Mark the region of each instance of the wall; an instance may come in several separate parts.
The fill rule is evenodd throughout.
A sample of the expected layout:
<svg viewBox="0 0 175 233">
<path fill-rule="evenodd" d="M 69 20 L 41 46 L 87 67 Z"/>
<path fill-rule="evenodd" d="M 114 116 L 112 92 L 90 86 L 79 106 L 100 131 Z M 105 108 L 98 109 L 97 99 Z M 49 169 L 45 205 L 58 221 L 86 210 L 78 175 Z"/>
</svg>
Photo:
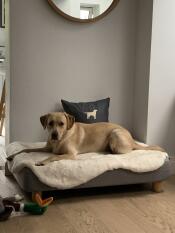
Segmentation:
<svg viewBox="0 0 175 233">
<path fill-rule="evenodd" d="M 4 45 L 3 46 L 6 44 L 5 43 L 5 29 L 0 27 L 0 46 Z M 5 6 L 4 5 L 2 1 L 0 1 L 0 25 L 4 24 L 4 20 L 1 19 L 4 17 L 4 13 L 2 12 L 5 11 L 1 9 Z"/>
<path fill-rule="evenodd" d="M 135 68 L 135 45 L 136 23 L 136 1 L 122 0 L 114 10 L 107 16 L 103 19 L 93 24 L 82 24 L 70 22 L 61 17 L 49 7 L 47 1 L 39 0 L 20 0 L 16 1 L 10 1 L 10 19 L 11 23 L 10 46 L 11 58 L 10 62 L 11 82 L 10 137 L 10 141 L 18 140 L 29 141 L 34 141 L 43 140 L 44 134 L 39 122 L 39 116 L 50 111 L 55 111 L 60 109 L 60 99 L 64 98 L 71 101 L 84 101 L 95 100 L 109 96 L 111 97 L 110 116 L 111 121 L 119 123 L 132 130 L 133 110 L 133 83 Z"/>
<path fill-rule="evenodd" d="M 5 56 L 5 47 L 1 47 L 1 46 L 5 46 L 5 30 L 4 28 L 0 28 L 0 57 Z M 1 97 L 3 85 L 5 77 L 5 67 L 4 62 L 2 63 L 0 63 L 0 97 Z"/>
<path fill-rule="evenodd" d="M 3 84 L 5 77 L 5 67 L 4 62 L 2 63 L 0 63 L 0 97 L 2 93 Z M 4 28 L 0 28 L 0 46 L 5 46 L 5 30 Z M 3 55 L 4 57 L 5 53 L 5 49 L 4 47 L 0 47 L 0 55 Z"/>
<path fill-rule="evenodd" d="M 147 139 L 148 143 L 159 144 L 166 148 L 169 153 L 174 153 L 175 149 L 175 86 L 175 32 L 174 28 L 175 16 L 175 1 L 173 0 L 159 1 L 154 1 L 153 14 L 152 38 L 151 55 L 150 75 L 149 98 L 148 123 L 148 132 Z"/>
<path fill-rule="evenodd" d="M 4 46 L 5 44 L 5 29 L 4 28 L 0 28 L 0 46 Z"/>
<path fill-rule="evenodd" d="M 152 23 L 152 19 L 153 1 L 151 0 L 138 0 L 137 19 L 137 25 L 136 48 L 136 69 L 134 87 L 134 111 L 133 120 L 134 136 L 141 141 L 146 141 L 147 135 L 147 127 L 148 105 L 148 96 L 149 86 L 150 64 L 151 42 Z"/>
</svg>

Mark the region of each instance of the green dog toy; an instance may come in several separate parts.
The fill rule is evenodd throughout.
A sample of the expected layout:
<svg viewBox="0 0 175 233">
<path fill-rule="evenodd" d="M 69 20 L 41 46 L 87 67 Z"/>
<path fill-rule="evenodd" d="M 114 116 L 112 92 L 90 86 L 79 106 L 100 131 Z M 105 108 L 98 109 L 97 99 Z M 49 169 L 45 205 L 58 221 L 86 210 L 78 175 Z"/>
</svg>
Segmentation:
<svg viewBox="0 0 175 233">
<path fill-rule="evenodd" d="M 20 209 L 21 211 L 29 213 L 33 215 L 41 215 L 47 210 L 48 206 L 42 207 L 37 204 L 38 203 L 34 203 L 30 202 L 32 203 L 21 203 L 20 205 Z"/>
<path fill-rule="evenodd" d="M 19 203 L 19 202 L 21 199 L 19 195 L 14 197 L 4 198 L 0 197 L 0 221 L 4 221 L 8 219 L 11 215 L 13 211 L 18 212 L 25 212 L 34 215 L 42 215 L 47 210 L 48 206 L 53 200 L 53 198 L 49 198 L 43 201 L 39 194 L 37 194 L 37 198 L 36 199 L 37 203 L 32 202 L 26 203 Z"/>
</svg>

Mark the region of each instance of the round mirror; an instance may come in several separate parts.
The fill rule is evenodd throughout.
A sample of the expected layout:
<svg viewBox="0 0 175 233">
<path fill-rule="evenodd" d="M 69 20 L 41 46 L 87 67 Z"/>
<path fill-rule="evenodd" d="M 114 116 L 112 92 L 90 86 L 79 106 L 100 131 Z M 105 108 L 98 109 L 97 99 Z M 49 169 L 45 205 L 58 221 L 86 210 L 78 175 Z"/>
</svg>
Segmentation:
<svg viewBox="0 0 175 233">
<path fill-rule="evenodd" d="M 100 19 L 106 15 L 118 4 L 119 0 L 48 0 L 49 4 L 60 14 L 66 18 L 74 21 L 83 22 L 92 22 Z"/>
</svg>

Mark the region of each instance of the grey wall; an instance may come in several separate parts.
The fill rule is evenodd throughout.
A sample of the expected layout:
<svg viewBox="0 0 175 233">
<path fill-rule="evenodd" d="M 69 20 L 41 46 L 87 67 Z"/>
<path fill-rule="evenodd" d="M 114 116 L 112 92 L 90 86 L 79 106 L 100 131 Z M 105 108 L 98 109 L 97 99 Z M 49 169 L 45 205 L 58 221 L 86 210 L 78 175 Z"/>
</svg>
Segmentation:
<svg viewBox="0 0 175 233">
<path fill-rule="evenodd" d="M 133 118 L 133 84 L 135 68 L 135 46 L 136 24 L 136 9 L 137 5 L 135 0 L 130 1 L 126 0 L 122 0 L 117 7 L 110 14 L 100 21 L 93 24 L 80 24 L 67 21 L 59 16 L 48 6 L 47 1 L 39 0 L 20 0 L 16 1 L 10 1 L 10 16 L 11 30 L 10 39 L 11 65 L 10 69 L 11 75 L 11 97 L 10 120 L 10 141 L 18 140 L 31 141 L 42 140 L 44 134 L 39 122 L 40 115 L 60 108 L 59 103 L 61 98 L 73 101 L 84 101 L 100 99 L 109 96 L 111 97 L 110 116 L 110 120 L 123 125 L 131 130 Z"/>
<path fill-rule="evenodd" d="M 175 148 L 175 32 L 174 28 L 175 16 L 175 1 L 171 0 L 161 1 L 155 0 L 153 10 L 152 42 L 151 55 L 150 77 L 149 96 L 148 126 L 147 135 L 147 143 L 159 144 L 163 146 L 170 153 L 174 154 Z"/>
<path fill-rule="evenodd" d="M 3 46 L 5 45 L 5 29 L 4 28 L 0 28 L 0 45 Z"/>
<path fill-rule="evenodd" d="M 151 42 L 152 23 L 152 19 L 153 1 L 151 0 L 138 0 L 137 20 L 137 24 L 136 45 L 136 71 L 134 85 L 134 109 L 133 122 L 134 134 L 135 138 L 145 142 L 147 135 L 147 127 L 148 105 L 148 98 L 149 84 L 150 64 Z"/>
</svg>

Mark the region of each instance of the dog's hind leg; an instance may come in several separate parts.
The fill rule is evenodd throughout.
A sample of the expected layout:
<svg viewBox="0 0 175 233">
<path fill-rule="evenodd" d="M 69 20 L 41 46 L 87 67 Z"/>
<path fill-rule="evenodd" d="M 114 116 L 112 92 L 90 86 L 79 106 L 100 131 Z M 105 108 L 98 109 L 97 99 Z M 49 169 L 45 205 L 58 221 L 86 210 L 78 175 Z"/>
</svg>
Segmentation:
<svg viewBox="0 0 175 233">
<path fill-rule="evenodd" d="M 116 129 L 112 131 L 110 136 L 109 143 L 110 148 L 113 154 L 123 154 L 131 152 L 133 149 L 133 141 L 132 137 L 128 131 L 122 128 L 120 129 Z"/>
</svg>

